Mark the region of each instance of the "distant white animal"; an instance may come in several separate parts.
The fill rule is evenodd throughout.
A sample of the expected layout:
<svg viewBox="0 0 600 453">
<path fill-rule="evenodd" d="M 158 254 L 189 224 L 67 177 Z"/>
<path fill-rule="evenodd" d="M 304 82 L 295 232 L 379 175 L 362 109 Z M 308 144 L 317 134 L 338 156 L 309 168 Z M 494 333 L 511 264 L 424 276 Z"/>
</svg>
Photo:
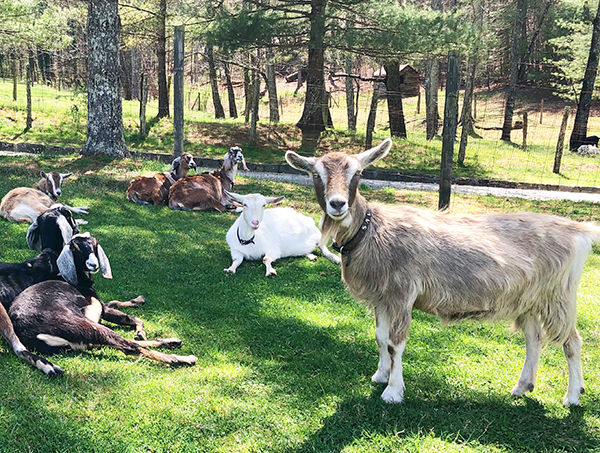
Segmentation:
<svg viewBox="0 0 600 453">
<path fill-rule="evenodd" d="M 313 261 L 318 258 L 312 253 L 318 245 L 325 257 L 336 264 L 340 264 L 340 258 L 328 250 L 325 244 L 321 244 L 321 233 L 315 224 L 313 219 L 290 208 L 277 208 L 265 209 L 267 204 L 276 204 L 282 201 L 284 197 L 268 197 L 258 194 L 241 195 L 234 193 L 227 192 L 228 196 L 243 205 L 243 211 L 226 234 L 226 239 L 231 251 L 232 265 L 223 271 L 234 274 L 244 259 L 255 260 L 262 259 L 266 267 L 266 276 L 277 275 L 276 270 L 272 267 L 272 263 L 279 258 L 295 256 L 306 256 Z"/>
<path fill-rule="evenodd" d="M 579 146 L 577 150 L 577 154 L 582 155 L 595 155 L 599 153 L 600 151 L 597 147 L 591 144 L 586 144 Z"/>
</svg>

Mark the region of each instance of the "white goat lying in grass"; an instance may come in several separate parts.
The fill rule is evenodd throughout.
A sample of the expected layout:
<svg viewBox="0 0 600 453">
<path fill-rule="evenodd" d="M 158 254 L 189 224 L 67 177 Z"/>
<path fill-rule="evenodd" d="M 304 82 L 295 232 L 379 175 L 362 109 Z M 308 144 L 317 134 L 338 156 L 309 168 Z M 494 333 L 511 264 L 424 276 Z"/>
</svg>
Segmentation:
<svg viewBox="0 0 600 453">
<path fill-rule="evenodd" d="M 240 195 L 235 193 L 226 192 L 229 197 L 243 205 L 243 211 L 226 234 L 226 239 L 231 251 L 232 265 L 223 271 L 234 274 L 244 259 L 255 260 L 262 259 L 266 267 L 266 276 L 278 274 L 272 266 L 272 262 L 282 257 L 305 256 L 312 260 L 317 260 L 316 256 L 312 253 L 321 241 L 321 233 L 315 224 L 313 219 L 297 212 L 291 208 L 277 208 L 265 209 L 267 204 L 276 204 L 282 201 L 284 197 L 266 197 L 259 194 Z M 325 257 L 336 264 L 340 264 L 340 258 L 328 250 L 325 245 L 319 245 L 320 249 Z"/>
</svg>

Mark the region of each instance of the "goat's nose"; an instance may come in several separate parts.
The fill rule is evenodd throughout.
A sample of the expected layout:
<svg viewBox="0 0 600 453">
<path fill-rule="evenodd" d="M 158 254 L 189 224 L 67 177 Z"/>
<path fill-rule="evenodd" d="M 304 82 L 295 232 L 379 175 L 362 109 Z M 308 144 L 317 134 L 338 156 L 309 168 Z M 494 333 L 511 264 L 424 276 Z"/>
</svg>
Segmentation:
<svg viewBox="0 0 600 453">
<path fill-rule="evenodd" d="M 346 205 L 346 200 L 342 199 L 333 199 L 329 201 L 329 205 L 334 209 L 339 211 L 340 210 Z"/>
<path fill-rule="evenodd" d="M 257 229 L 259 225 L 259 221 L 258 220 L 254 220 L 250 223 L 252 223 L 252 227 L 256 229 L 256 227 Z"/>
<path fill-rule="evenodd" d="M 60 191 L 62 190 L 58 189 L 56 191 L 57 196 L 60 196 L 62 192 Z"/>
</svg>

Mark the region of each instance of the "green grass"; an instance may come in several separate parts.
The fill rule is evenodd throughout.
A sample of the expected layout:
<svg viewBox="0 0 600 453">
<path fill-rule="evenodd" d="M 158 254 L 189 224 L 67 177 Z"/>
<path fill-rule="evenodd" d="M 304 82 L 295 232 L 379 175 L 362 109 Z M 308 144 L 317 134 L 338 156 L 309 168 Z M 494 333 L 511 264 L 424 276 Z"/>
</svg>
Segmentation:
<svg viewBox="0 0 600 453">
<path fill-rule="evenodd" d="M 579 323 L 584 342 L 583 361 L 586 391 L 580 408 L 566 409 L 560 403 L 568 382 L 566 364 L 560 348 L 544 347 L 535 393 L 517 401 L 508 396 L 524 362 L 524 340 L 501 325 L 467 323 L 445 328 L 436 317 L 415 312 L 404 360 L 406 400 L 402 405 L 386 405 L 379 398 L 384 388 L 369 381 L 377 366 L 373 315 L 349 296 L 341 282 L 339 268 L 322 257 L 315 264 L 302 257 L 276 261 L 277 277 L 265 278 L 262 262 L 244 262 L 234 276 L 222 272 L 231 262 L 224 235 L 236 214 L 172 211 L 167 208 L 138 206 L 127 202 L 123 193 L 134 175 L 167 169 L 158 163 L 114 162 L 106 159 L 42 155 L 34 159 L 0 157 L 0 195 L 17 186 L 35 184 L 39 170 L 75 171 L 63 188 L 64 202 L 90 206 L 89 224 L 81 228 L 98 237 L 111 262 L 114 278 L 111 282 L 96 277 L 96 287 L 103 300 L 124 300 L 142 294 L 148 299 L 144 307 L 126 310 L 145 320 L 149 338 L 178 336 L 184 342 L 180 353 L 198 356 L 196 367 L 175 369 L 106 349 L 54 355 L 51 359 L 66 371 L 62 378 L 50 379 L 16 359 L 3 340 L 0 345 L 0 452 L 308 452 L 516 452 L 600 452 L 600 303 L 600 252 L 597 248 L 587 264 L 579 294 Z M 581 220 L 599 220 L 600 208 L 594 204 L 454 196 L 451 206 L 457 213 L 528 210 L 557 213 Z M 317 218 L 320 214 L 311 188 L 242 178 L 235 189 L 242 193 L 256 192 L 287 197 L 284 203 Z M 26 225 L 0 220 L 0 261 L 21 261 L 35 255 L 25 244 Z M 436 194 L 362 188 L 366 197 L 391 203 L 405 202 L 435 210 Z M 115 328 L 121 334 L 132 339 L 132 330 Z"/>
<path fill-rule="evenodd" d="M 600 186 L 600 156 L 584 157 L 565 151 L 559 175 L 552 172 L 562 112 L 562 103 L 548 99 L 541 124 L 538 102 L 525 98 L 519 100 L 515 120 L 520 119 L 523 110 L 529 112 L 528 151 L 521 150 L 522 130 L 512 131 L 513 144 L 500 141 L 500 131 L 476 129 L 482 139 L 469 139 L 464 167 L 454 166 L 454 176 L 573 186 Z M 295 98 L 285 90 L 280 91 L 283 115 L 280 124 L 268 124 L 268 105 L 262 102 L 257 146 L 249 147 L 249 127 L 242 118 L 216 121 L 210 111 L 190 110 L 196 92 L 194 87 L 187 87 L 185 113 L 184 150 L 200 157 L 222 158 L 229 147 L 235 144 L 243 147 L 247 161 L 255 163 L 284 163 L 284 151 L 300 147 L 300 132 L 294 125 L 302 113 L 302 96 Z M 0 81 L 0 140 L 12 142 L 22 141 L 41 144 L 81 147 L 85 142 L 87 115 L 84 93 L 74 93 L 36 85 L 32 91 L 34 117 L 33 128 L 25 134 L 25 87 L 19 84 L 18 102 L 12 102 L 12 84 Z M 417 99 L 413 97 L 403 100 L 408 134 L 407 140 L 397 139 L 389 158 L 376 164 L 380 168 L 415 173 L 440 174 L 441 138 L 425 141 L 424 106 L 417 110 Z M 147 116 L 149 128 L 148 136 L 144 139 L 139 136 L 138 101 L 123 101 L 123 116 L 127 146 L 132 150 L 171 153 L 173 148 L 173 132 L 171 119 L 155 120 L 157 102 L 149 102 Z M 365 124 L 370 95 L 365 94 L 360 97 L 357 133 L 350 133 L 345 130 L 345 100 L 342 93 L 338 92 L 333 95 L 331 110 L 335 128 L 324 133 L 319 144 L 319 152 L 338 150 L 357 152 L 364 148 Z M 478 101 L 478 125 L 485 127 L 501 126 L 504 94 L 497 92 L 481 92 Z M 386 102 L 382 101 L 379 106 L 374 139 L 375 144 L 389 136 Z M 600 117 L 590 117 L 588 130 L 591 135 L 600 129 Z M 238 108 L 243 107 L 243 99 L 237 99 Z M 440 110 L 444 101 L 443 93 L 440 93 Z M 571 119 L 567 133 L 567 142 L 570 135 Z M 521 91 L 520 96 L 528 96 L 528 91 Z M 458 152 L 458 142 L 455 147 L 455 156 Z"/>
</svg>

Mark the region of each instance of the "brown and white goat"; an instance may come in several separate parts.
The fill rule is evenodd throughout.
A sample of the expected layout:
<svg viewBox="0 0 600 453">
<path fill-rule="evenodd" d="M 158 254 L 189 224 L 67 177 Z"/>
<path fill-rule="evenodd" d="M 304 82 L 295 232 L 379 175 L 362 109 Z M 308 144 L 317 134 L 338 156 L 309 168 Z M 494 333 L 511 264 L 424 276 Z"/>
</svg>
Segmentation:
<svg viewBox="0 0 600 453">
<path fill-rule="evenodd" d="M 171 167 L 168 172 L 160 173 L 150 176 L 143 176 L 137 177 L 131 181 L 126 193 L 128 200 L 137 204 L 154 205 L 166 205 L 168 202 L 170 187 L 182 178 L 186 177 L 190 168 L 196 170 L 197 167 L 192 155 L 189 153 L 183 153 L 182 155 L 174 159 Z"/>
<path fill-rule="evenodd" d="M 241 148 L 232 146 L 225 156 L 221 168 L 210 173 L 205 173 L 184 178 L 178 181 L 171 187 L 169 195 L 169 208 L 176 210 L 209 210 L 214 209 L 223 212 L 233 207 L 233 200 L 226 195 L 225 191 L 231 191 L 238 171 L 238 167 L 241 163 L 243 169 L 248 171 Z"/>
<path fill-rule="evenodd" d="M 388 402 L 402 402 L 405 388 L 402 372 L 402 361 L 413 308 L 436 315 L 448 322 L 465 319 L 510 320 L 525 334 L 526 358 L 520 377 L 511 393 L 516 397 L 534 389 L 543 339 L 561 344 L 569 367 L 568 388 L 563 401 L 564 405 L 577 405 L 584 388 L 580 357 L 582 341 L 576 328 L 576 292 L 586 259 L 594 243 L 600 241 L 600 227 L 549 215 L 530 213 L 473 215 L 453 215 L 398 205 L 392 206 L 379 203 L 367 203 L 358 190 L 362 169 L 386 156 L 393 143 L 388 139 L 376 147 L 356 155 L 331 153 L 319 158 L 301 156 L 289 150 L 285 155 L 289 164 L 312 175 L 318 201 L 324 213 L 321 223 L 324 239 L 332 235 L 342 256 L 342 278 L 352 295 L 374 309 L 376 320 L 376 336 L 380 357 L 377 371 L 371 379 L 377 383 L 388 384 L 381 397 Z"/>
<path fill-rule="evenodd" d="M 57 205 L 56 201 L 62 192 L 61 186 L 64 180 L 72 175 L 72 173 L 61 174 L 54 172 L 46 173 L 42 171 L 41 174 L 42 178 L 38 183 L 37 188 L 19 187 L 11 190 L 3 197 L 0 203 L 0 215 L 11 221 L 24 222 L 32 223 L 39 215 L 51 207 Z M 80 214 L 88 214 L 88 207 L 72 207 L 63 205 L 72 212 Z M 79 220 L 80 225 L 86 221 Z"/>
</svg>

